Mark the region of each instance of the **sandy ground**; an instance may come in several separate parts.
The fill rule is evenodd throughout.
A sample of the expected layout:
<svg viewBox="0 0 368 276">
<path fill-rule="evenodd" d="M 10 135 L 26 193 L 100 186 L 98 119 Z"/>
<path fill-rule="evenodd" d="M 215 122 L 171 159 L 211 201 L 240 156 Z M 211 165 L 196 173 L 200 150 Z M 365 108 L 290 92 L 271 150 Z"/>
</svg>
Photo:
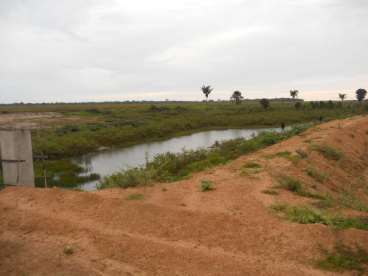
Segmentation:
<svg viewBox="0 0 368 276">
<path fill-rule="evenodd" d="M 60 113 L 54 112 L 39 112 L 41 113 L 33 112 L 20 112 L 18 113 L 10 113 L 0 114 L 0 129 L 34 129 L 54 127 L 59 127 L 65 125 L 87 123 L 93 123 L 98 122 L 99 119 L 94 116 L 83 117 L 71 115 L 66 116 Z"/>
<path fill-rule="evenodd" d="M 43 127 L 45 122 L 54 122 L 62 117 L 62 115 L 57 113 L 51 112 L 35 113 L 31 113 L 26 112 L 22 113 L 12 113 L 0 114 L 0 128 L 21 128 L 32 129 L 39 128 Z"/>
<path fill-rule="evenodd" d="M 352 229 L 337 231 L 322 224 L 304 225 L 288 222 L 275 216 L 269 209 L 270 204 L 281 202 L 296 204 L 306 204 L 313 200 L 296 196 L 286 191 L 280 191 L 280 195 L 268 195 L 261 192 L 275 185 L 277 176 L 281 174 L 292 175 L 301 179 L 310 188 L 320 192 L 336 193 L 339 187 L 348 186 L 360 196 L 362 201 L 368 202 L 365 194 L 360 189 L 367 189 L 366 184 L 358 181 L 365 178 L 368 159 L 368 118 L 357 117 L 350 119 L 326 123 L 281 143 L 250 155 L 244 156 L 224 166 L 218 167 L 193 175 L 190 179 L 174 183 L 160 184 L 150 187 L 123 190 L 117 189 L 99 191 L 92 193 L 55 189 L 7 188 L 0 192 L 0 275 L 9 275 L 212 275 L 336 275 L 316 269 L 314 263 L 321 255 L 321 248 L 332 248 L 337 241 L 351 245 L 356 243 L 368 248 L 368 232 Z M 341 150 L 344 154 L 344 161 L 328 161 L 316 152 L 309 150 L 311 143 L 326 143 Z M 329 173 L 330 177 L 326 183 L 317 184 L 305 174 L 304 169 L 311 164 Z M 295 164 L 284 158 L 266 158 L 271 155 L 283 151 L 293 152 L 303 150 L 309 152 L 308 158 Z M 262 170 L 259 174 L 241 175 L 241 167 L 250 160 L 255 161 L 262 165 Z M 200 192 L 198 185 L 204 179 L 215 182 L 215 190 L 208 192 Z M 144 194 L 144 200 L 127 200 L 127 196 L 134 193 Z M 66 246 L 73 248 L 73 254 L 64 254 Z M 353 275 L 347 271 L 344 275 Z"/>
</svg>

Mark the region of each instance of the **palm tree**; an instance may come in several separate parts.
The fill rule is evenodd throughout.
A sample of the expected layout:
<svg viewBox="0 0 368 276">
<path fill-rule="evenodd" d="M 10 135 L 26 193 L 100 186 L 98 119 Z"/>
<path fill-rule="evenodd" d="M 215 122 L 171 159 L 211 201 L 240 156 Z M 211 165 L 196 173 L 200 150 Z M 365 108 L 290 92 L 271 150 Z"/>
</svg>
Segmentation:
<svg viewBox="0 0 368 276">
<path fill-rule="evenodd" d="M 359 102 L 362 102 L 365 98 L 367 93 L 368 92 L 364 89 L 361 88 L 357 90 L 356 93 L 356 97 Z"/>
<path fill-rule="evenodd" d="M 205 95 L 206 99 L 206 101 L 208 101 L 208 97 L 209 95 L 213 90 L 210 85 L 206 86 L 207 85 L 203 85 L 201 89 L 203 94 Z"/>
<path fill-rule="evenodd" d="M 341 100 L 342 103 L 345 99 L 346 97 L 346 94 L 339 94 L 339 97 Z"/>
<path fill-rule="evenodd" d="M 294 100 L 298 95 L 299 91 L 297 90 L 290 90 L 290 95 Z"/>
<path fill-rule="evenodd" d="M 235 100 L 236 104 L 240 104 L 242 99 L 243 99 L 243 97 L 240 91 L 234 91 L 231 97 L 232 100 Z"/>
</svg>

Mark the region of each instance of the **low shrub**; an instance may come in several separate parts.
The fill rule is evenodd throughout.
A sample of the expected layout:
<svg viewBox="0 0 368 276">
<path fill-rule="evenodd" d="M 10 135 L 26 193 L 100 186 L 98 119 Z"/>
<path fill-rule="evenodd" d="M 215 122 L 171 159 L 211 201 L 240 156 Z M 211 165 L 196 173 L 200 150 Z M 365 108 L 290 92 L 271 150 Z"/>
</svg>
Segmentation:
<svg viewBox="0 0 368 276">
<path fill-rule="evenodd" d="M 283 175 L 284 176 L 280 176 L 278 180 L 279 182 L 279 187 L 285 189 L 289 191 L 297 194 L 301 194 L 303 190 L 301 182 L 289 176 Z"/>
<path fill-rule="evenodd" d="M 212 181 L 206 180 L 202 180 L 200 184 L 200 190 L 201 192 L 205 192 L 209 191 L 214 190 L 214 185 Z"/>
</svg>

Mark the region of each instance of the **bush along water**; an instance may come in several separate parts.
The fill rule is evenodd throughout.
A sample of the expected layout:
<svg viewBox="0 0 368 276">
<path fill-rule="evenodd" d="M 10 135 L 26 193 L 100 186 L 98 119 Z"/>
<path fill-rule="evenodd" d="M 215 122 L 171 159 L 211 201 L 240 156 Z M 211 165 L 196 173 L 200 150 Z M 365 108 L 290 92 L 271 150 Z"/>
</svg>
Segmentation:
<svg viewBox="0 0 368 276">
<path fill-rule="evenodd" d="M 292 127 L 289 131 L 280 132 L 270 131 L 261 133 L 257 136 L 249 140 L 243 138 L 226 141 L 221 143 L 217 143 L 208 149 L 193 150 L 189 151 L 185 150 L 180 153 L 167 153 L 157 155 L 152 161 L 148 162 L 145 167 L 138 167 L 122 171 L 105 178 L 100 182 L 99 188 L 121 187 L 122 188 L 149 185 L 155 182 L 170 182 L 184 179 L 194 172 L 200 171 L 213 166 L 223 164 L 240 156 L 274 144 L 300 133 L 311 125 L 300 125 Z"/>
</svg>

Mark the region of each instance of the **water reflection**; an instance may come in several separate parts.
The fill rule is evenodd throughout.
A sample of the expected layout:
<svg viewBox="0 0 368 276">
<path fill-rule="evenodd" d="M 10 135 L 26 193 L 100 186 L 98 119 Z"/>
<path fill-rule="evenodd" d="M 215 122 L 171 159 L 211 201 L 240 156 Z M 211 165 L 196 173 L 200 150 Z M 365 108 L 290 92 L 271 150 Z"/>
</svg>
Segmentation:
<svg viewBox="0 0 368 276">
<path fill-rule="evenodd" d="M 184 149 L 189 150 L 195 150 L 201 148 L 206 148 L 211 146 L 217 141 L 221 142 L 227 140 L 239 138 L 251 138 L 261 132 L 267 130 L 279 130 L 274 128 L 270 129 L 240 129 L 218 130 L 200 132 L 191 135 L 174 138 L 165 141 L 148 143 L 132 146 L 127 148 L 110 150 L 98 153 L 86 155 L 75 161 L 87 169 L 88 173 L 97 173 L 102 177 L 110 175 L 121 170 L 144 165 L 147 160 L 152 160 L 155 155 L 168 152 L 176 153 L 180 152 Z M 92 181 L 82 185 L 81 188 L 85 190 L 95 190 L 98 181 Z"/>
</svg>

